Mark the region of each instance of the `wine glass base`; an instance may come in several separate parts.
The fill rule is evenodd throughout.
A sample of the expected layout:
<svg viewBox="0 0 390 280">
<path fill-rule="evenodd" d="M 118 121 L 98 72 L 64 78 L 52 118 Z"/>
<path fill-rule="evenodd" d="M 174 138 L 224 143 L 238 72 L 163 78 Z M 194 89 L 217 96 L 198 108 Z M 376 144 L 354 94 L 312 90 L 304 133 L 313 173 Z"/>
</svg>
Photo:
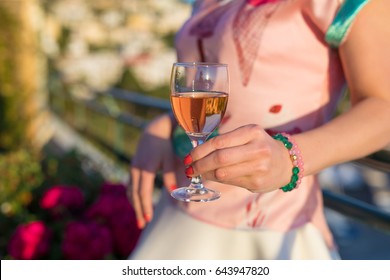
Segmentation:
<svg viewBox="0 0 390 280">
<path fill-rule="evenodd" d="M 183 187 L 175 190 L 171 192 L 171 196 L 176 199 L 181 201 L 188 202 L 206 202 L 215 200 L 219 198 L 220 196 L 220 192 L 212 190 L 205 188 L 200 188 Z"/>
</svg>

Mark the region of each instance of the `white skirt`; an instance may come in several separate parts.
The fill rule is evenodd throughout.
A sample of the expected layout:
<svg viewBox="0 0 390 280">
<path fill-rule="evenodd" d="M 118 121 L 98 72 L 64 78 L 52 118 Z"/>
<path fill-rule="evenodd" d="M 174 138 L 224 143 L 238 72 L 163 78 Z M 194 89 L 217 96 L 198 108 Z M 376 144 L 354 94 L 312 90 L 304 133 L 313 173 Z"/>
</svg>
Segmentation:
<svg viewBox="0 0 390 280">
<path fill-rule="evenodd" d="M 309 259 L 340 259 L 338 252 L 329 250 L 319 230 L 309 223 L 299 228 L 286 232 L 267 230 L 244 230 L 223 228 L 197 220 L 189 215 L 169 201 L 170 196 L 164 191 L 156 208 L 153 220 L 144 230 L 136 247 L 128 259 L 141 260 L 250 260 L 260 259 L 264 260 Z"/>
</svg>

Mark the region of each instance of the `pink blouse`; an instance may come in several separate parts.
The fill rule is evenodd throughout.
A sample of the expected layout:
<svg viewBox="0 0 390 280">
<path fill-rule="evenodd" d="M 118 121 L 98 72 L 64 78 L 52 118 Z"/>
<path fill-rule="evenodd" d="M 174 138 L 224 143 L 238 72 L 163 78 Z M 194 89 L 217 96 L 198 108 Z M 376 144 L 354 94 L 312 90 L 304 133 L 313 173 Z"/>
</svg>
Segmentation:
<svg viewBox="0 0 390 280">
<path fill-rule="evenodd" d="M 206 0 L 196 2 L 193 14 L 178 33 L 176 39 L 176 46 L 178 53 L 178 61 L 204 61 L 225 63 L 229 65 L 231 89 L 227 111 L 219 131 L 223 133 L 243 125 L 257 123 L 271 133 L 282 132 L 293 134 L 312 129 L 321 125 L 331 119 L 345 83 L 344 76 L 337 50 L 329 47 L 325 40 L 325 34 L 340 7 L 340 0 L 238 0 L 228 1 Z M 321 191 L 315 176 L 306 176 L 297 190 L 285 193 L 280 190 L 263 194 L 252 193 L 241 188 L 208 181 L 206 185 L 221 192 L 222 196 L 219 200 L 207 203 L 178 203 L 182 209 L 197 219 L 223 227 L 247 230 L 258 230 L 267 229 L 279 231 L 287 231 L 309 222 L 315 225 L 323 234 L 329 246 L 334 244 L 324 216 Z M 184 176 L 183 168 L 179 167 L 176 174 L 184 186 L 188 181 Z"/>
</svg>

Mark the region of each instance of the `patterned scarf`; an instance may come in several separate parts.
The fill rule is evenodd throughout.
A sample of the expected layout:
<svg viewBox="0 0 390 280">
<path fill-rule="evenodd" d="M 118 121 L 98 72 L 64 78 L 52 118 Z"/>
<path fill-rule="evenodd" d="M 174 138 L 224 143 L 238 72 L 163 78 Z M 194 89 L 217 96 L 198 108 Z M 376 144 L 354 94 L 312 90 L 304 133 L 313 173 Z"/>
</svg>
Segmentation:
<svg viewBox="0 0 390 280">
<path fill-rule="evenodd" d="M 261 41 L 261 37 L 269 19 L 277 9 L 282 0 L 248 0 L 243 1 L 233 21 L 232 31 L 233 35 L 233 40 L 238 56 L 238 62 L 240 67 L 242 84 L 245 86 L 248 84 L 251 74 L 253 68 L 253 64 L 258 52 Z M 201 59 L 201 60 L 206 61 L 202 40 L 206 38 L 211 37 L 214 33 L 215 28 L 219 21 L 226 11 L 230 8 L 233 1 L 219 1 L 221 3 L 190 30 L 190 35 L 197 36 L 198 38 L 198 47 Z"/>
</svg>

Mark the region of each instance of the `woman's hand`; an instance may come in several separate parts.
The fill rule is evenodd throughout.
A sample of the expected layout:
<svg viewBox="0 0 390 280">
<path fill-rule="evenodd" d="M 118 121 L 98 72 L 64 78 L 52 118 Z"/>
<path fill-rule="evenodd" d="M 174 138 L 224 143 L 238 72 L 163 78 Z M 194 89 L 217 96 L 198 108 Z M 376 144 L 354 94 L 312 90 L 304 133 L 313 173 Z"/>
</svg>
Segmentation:
<svg viewBox="0 0 390 280">
<path fill-rule="evenodd" d="M 191 164 L 186 169 L 187 176 L 195 176 L 200 174 L 206 179 L 245 188 L 252 192 L 267 192 L 275 190 L 289 183 L 291 177 L 292 163 L 290 159 L 288 151 L 280 141 L 275 140 L 270 136 L 258 125 L 246 125 L 235 130 L 221 135 L 211 139 L 194 149 L 186 159 L 186 162 Z"/>
<path fill-rule="evenodd" d="M 139 229 L 143 228 L 147 222 L 151 220 L 153 216 L 153 203 L 152 198 L 155 178 L 157 171 L 162 170 L 164 185 L 169 188 L 176 185 L 176 181 L 174 173 L 174 161 L 172 148 L 170 140 L 172 125 L 169 115 L 163 115 L 150 123 L 141 136 L 136 153 L 133 159 L 130 169 L 131 174 L 130 179 L 129 192 L 129 196 L 135 210 Z"/>
</svg>

